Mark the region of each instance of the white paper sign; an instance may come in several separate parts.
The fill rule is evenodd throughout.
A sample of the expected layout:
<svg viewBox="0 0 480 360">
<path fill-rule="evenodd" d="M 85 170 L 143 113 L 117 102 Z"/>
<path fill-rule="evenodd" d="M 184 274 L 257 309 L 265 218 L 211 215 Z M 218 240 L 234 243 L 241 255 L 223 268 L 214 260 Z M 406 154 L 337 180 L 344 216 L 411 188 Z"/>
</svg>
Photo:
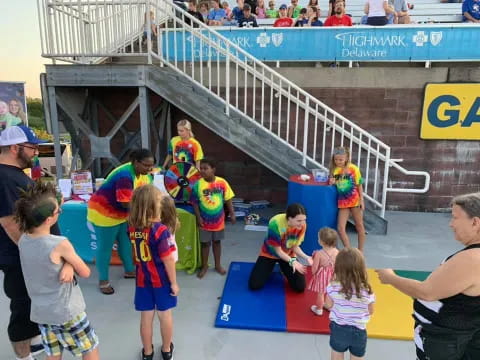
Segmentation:
<svg viewBox="0 0 480 360">
<path fill-rule="evenodd" d="M 162 174 L 155 174 L 154 177 L 153 184 L 161 191 L 168 194 L 164 184 L 164 175 Z"/>
<path fill-rule="evenodd" d="M 59 184 L 58 184 L 62 195 L 64 199 L 68 199 L 71 197 L 72 187 L 72 183 L 71 179 L 59 179 Z"/>
</svg>

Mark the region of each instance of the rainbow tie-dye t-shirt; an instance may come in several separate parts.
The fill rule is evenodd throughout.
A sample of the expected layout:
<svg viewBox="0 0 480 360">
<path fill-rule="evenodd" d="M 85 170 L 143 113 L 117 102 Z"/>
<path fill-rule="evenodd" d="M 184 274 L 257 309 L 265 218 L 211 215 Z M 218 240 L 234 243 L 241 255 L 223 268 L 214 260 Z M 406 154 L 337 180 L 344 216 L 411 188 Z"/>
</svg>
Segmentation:
<svg viewBox="0 0 480 360">
<path fill-rule="evenodd" d="M 349 208 L 356 207 L 360 205 L 360 194 L 358 188 L 358 186 L 363 184 L 363 179 L 359 169 L 356 165 L 350 163 L 344 168 L 336 167 L 334 170 L 333 175 L 335 179 L 335 184 L 337 188 L 338 196 L 338 208 Z"/>
<path fill-rule="evenodd" d="M 168 154 L 172 156 L 174 162 L 185 162 L 194 163 L 199 160 L 203 159 L 204 156 L 202 148 L 199 142 L 194 138 L 190 138 L 187 140 L 182 140 L 180 136 L 177 136 L 172 138 L 169 144 L 168 150 Z"/>
<path fill-rule="evenodd" d="M 260 256 L 266 257 L 274 259 L 279 259 L 276 252 L 275 248 L 281 247 L 282 251 L 291 257 L 294 256 L 294 252 L 293 247 L 301 245 L 304 240 L 306 229 L 306 224 L 301 228 L 290 227 L 288 226 L 286 214 L 282 213 L 271 218 L 268 225 L 268 231 L 259 255 Z"/>
<path fill-rule="evenodd" d="M 227 181 L 220 177 L 215 177 L 214 182 L 208 182 L 202 178 L 195 183 L 192 193 L 192 201 L 199 206 L 200 213 L 203 224 L 202 230 L 213 231 L 220 231 L 224 229 L 225 223 L 224 202 L 232 199 L 235 195 Z"/>
<path fill-rule="evenodd" d="M 132 197 L 134 189 L 140 186 L 152 183 L 152 177 L 149 175 L 141 175 L 136 177 L 132 163 L 129 162 L 114 169 L 107 177 L 99 189 L 93 194 L 88 203 L 87 219 L 93 224 L 97 226 L 102 226 L 106 227 L 118 225 L 126 221 L 128 214 L 128 207 L 124 207 L 124 203 L 129 203 Z"/>
</svg>

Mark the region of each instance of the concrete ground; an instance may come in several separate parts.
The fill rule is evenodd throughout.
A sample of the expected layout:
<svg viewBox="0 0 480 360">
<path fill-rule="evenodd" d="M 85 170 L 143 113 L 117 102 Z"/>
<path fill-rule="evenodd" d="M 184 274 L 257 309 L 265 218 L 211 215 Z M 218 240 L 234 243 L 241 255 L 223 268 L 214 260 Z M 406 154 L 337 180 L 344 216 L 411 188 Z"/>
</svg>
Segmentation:
<svg viewBox="0 0 480 360">
<path fill-rule="evenodd" d="M 330 358 L 329 337 L 325 335 L 316 335 L 243 330 L 216 329 L 213 325 L 225 278 L 210 270 L 202 281 L 180 271 L 178 275 L 181 289 L 178 306 L 174 312 L 175 332 L 175 359 L 187 360 L 286 359 L 296 358 L 325 360 Z M 410 270 L 432 270 L 448 255 L 460 248 L 448 227 L 449 214 L 390 212 L 386 214 L 389 221 L 388 236 L 377 236 L 371 235 L 367 237 L 366 254 L 369 268 L 386 267 Z M 116 292 L 112 297 L 98 293 L 95 270 L 90 279 L 80 281 L 87 304 L 87 313 L 101 341 L 100 348 L 101 359 L 127 360 L 138 359 L 141 346 L 139 335 L 139 317 L 133 307 L 134 280 L 123 279 L 121 269 L 115 266 L 111 270 L 111 279 Z M 233 226 L 228 224 L 224 246 L 223 264 L 226 268 L 231 261 L 255 261 L 265 233 L 244 230 L 241 222 Z M 366 358 L 370 360 L 406 360 L 415 358 L 413 342 L 369 339 Z M 9 311 L 7 300 L 2 291 L 0 295 L 0 360 L 14 359 L 6 333 Z M 158 347 L 161 342 L 157 325 L 155 332 L 156 359 L 160 359 Z M 64 359 L 72 359 L 67 354 Z"/>
</svg>

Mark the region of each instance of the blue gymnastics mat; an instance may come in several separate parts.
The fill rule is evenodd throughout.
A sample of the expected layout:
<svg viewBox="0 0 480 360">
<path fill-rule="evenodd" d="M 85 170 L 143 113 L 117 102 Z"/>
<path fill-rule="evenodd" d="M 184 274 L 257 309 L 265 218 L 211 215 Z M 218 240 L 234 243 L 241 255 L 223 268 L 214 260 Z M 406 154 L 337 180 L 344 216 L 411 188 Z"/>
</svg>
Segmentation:
<svg viewBox="0 0 480 360">
<path fill-rule="evenodd" d="M 282 275 L 278 271 L 274 271 L 263 289 L 256 291 L 251 291 L 248 287 L 248 280 L 254 264 L 243 262 L 232 262 L 230 265 L 221 300 L 215 322 L 215 327 L 228 328 L 247 329 L 277 331 L 286 331 L 286 314 L 284 281 Z"/>
</svg>

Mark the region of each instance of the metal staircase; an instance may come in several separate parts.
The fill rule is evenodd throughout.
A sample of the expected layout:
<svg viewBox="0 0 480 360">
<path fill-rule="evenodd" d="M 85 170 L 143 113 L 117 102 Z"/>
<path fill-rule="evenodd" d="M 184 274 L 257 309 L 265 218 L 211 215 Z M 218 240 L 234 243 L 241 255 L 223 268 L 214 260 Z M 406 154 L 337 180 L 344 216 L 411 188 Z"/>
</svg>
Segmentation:
<svg viewBox="0 0 480 360">
<path fill-rule="evenodd" d="M 205 26 L 169 0 L 94 0 L 52 2 L 48 0 L 38 0 L 39 8 L 43 57 L 83 64 L 99 63 L 107 57 L 144 57 L 148 65 L 144 67 L 146 86 L 284 178 L 294 173 L 301 173 L 313 168 L 328 169 L 333 149 L 338 146 L 350 147 L 352 161 L 360 167 L 364 177 L 364 192 L 371 214 L 365 218 L 378 232 L 386 231 L 385 211 L 387 192 L 423 193 L 428 191 L 430 178 L 428 173 L 421 171 L 408 171 L 391 158 L 390 147 L 273 70 L 221 35 L 213 28 Z M 423 176 L 426 184 L 420 189 L 395 188 L 389 185 L 389 173 L 391 166 L 407 176 Z M 150 29 L 150 18 L 144 15 L 150 10 L 154 11 L 156 18 L 162 20 L 156 25 L 159 36 L 151 41 L 142 42 L 143 21 L 146 17 L 147 38 L 153 38 Z M 64 30 L 55 32 L 56 27 Z M 269 36 L 265 33 L 258 36 Z"/>
</svg>

